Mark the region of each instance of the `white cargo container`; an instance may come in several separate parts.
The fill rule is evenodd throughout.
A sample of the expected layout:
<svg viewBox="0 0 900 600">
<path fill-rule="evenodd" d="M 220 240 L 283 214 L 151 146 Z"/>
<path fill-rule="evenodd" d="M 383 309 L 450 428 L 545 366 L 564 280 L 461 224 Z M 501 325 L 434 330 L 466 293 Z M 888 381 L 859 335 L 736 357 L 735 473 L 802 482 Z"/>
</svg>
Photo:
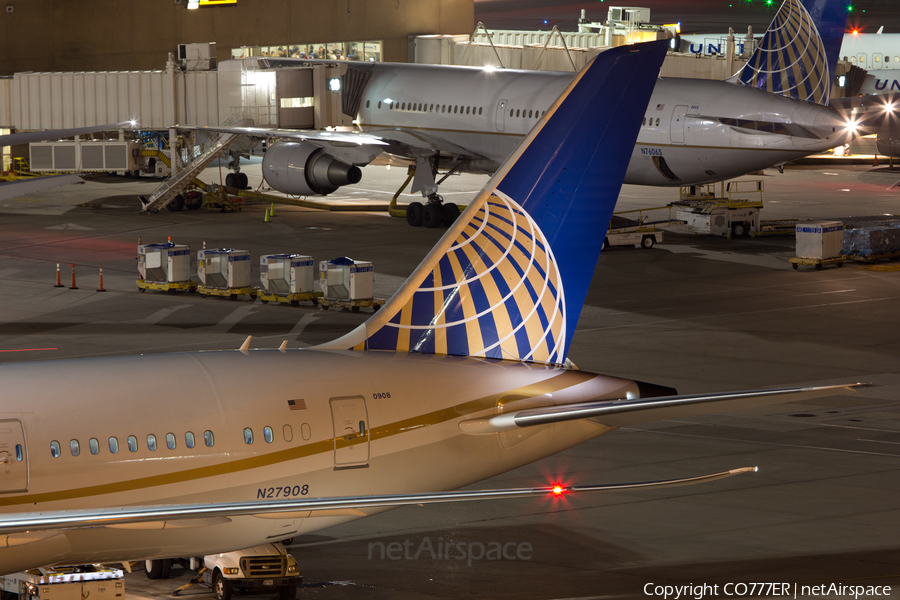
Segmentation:
<svg viewBox="0 0 900 600">
<path fill-rule="evenodd" d="M 178 245 L 169 242 L 160 244 L 149 244 L 138 246 L 138 268 L 141 279 L 151 281 L 172 283 L 177 282 L 185 282 L 190 280 L 191 272 L 190 246 Z"/>
<path fill-rule="evenodd" d="M 198 276 L 202 286 L 227 289 L 248 287 L 250 283 L 251 271 L 251 257 L 249 251 L 226 248 L 206 249 L 198 252 Z"/>
<path fill-rule="evenodd" d="M 298 254 L 275 254 L 260 257 L 260 278 L 263 288 L 270 293 L 285 294 L 309 293 L 314 291 L 314 275 L 315 265 L 312 257 Z"/>
<path fill-rule="evenodd" d="M 371 262 L 357 261 L 344 257 L 328 261 L 321 261 L 319 265 L 319 272 L 320 290 L 326 298 L 331 298 L 345 300 L 361 300 L 374 298 L 374 267 Z"/>
<path fill-rule="evenodd" d="M 820 222 L 801 223 L 796 226 L 796 254 L 797 258 L 828 259 L 840 256 L 844 240 L 844 227 L 842 222 L 838 221 L 818 221 Z"/>
</svg>

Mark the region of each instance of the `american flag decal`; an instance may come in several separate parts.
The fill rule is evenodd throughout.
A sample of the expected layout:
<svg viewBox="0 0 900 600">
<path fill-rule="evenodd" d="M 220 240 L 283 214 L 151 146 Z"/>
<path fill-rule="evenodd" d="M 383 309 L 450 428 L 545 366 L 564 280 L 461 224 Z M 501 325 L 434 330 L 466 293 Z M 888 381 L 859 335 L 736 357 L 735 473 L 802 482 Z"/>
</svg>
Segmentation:
<svg viewBox="0 0 900 600">
<path fill-rule="evenodd" d="M 292 399 L 287 401 L 289 406 L 289 410 L 306 410 L 306 404 L 304 399 Z"/>
</svg>

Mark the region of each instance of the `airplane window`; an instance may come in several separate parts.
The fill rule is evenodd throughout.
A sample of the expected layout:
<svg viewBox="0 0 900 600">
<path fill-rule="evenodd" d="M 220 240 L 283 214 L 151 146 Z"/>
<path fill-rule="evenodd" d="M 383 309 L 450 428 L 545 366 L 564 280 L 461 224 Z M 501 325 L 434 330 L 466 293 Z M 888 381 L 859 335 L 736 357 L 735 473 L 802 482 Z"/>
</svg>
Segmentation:
<svg viewBox="0 0 900 600">
<path fill-rule="evenodd" d="M 383 102 L 379 101 L 377 107 L 379 109 L 383 108 L 382 107 L 382 103 Z"/>
<path fill-rule="evenodd" d="M 56 458 L 60 456 L 60 446 L 58 442 L 56 441 L 52 441 L 51 444 L 51 453 L 52 457 Z"/>
<path fill-rule="evenodd" d="M 369 108 L 370 106 L 370 100 L 367 100 L 366 104 L 366 108 Z"/>
<path fill-rule="evenodd" d="M 532 110 L 529 110 L 528 113 L 528 118 L 532 118 Z"/>
<path fill-rule="evenodd" d="M 211 448 L 214 444 L 214 436 L 212 431 L 208 430 L 204 432 L 204 441 L 206 446 Z"/>
<path fill-rule="evenodd" d="M 89 443 L 89 447 L 91 455 L 97 455 L 99 452 L 99 441 L 95 438 L 90 438 Z"/>
<path fill-rule="evenodd" d="M 656 126 L 659 126 L 660 124 L 660 120 L 658 117 L 656 120 Z"/>
<path fill-rule="evenodd" d="M 127 439 L 128 448 L 130 452 L 136 452 L 138 448 L 137 443 L 136 436 L 130 435 Z"/>
<path fill-rule="evenodd" d="M 301 434 L 303 439 L 308 441 L 309 440 L 311 436 L 311 432 L 309 424 L 305 423 L 303 423 L 301 427 Z"/>
<path fill-rule="evenodd" d="M 478 112 L 479 115 L 483 114 L 482 113 L 482 107 L 479 107 Z"/>
<path fill-rule="evenodd" d="M 274 436 L 272 428 L 268 426 L 267 426 L 265 427 L 264 428 L 264 438 L 266 443 L 272 443 L 274 440 Z"/>
<path fill-rule="evenodd" d="M 515 114 L 516 117 L 519 117 L 520 115 L 520 109 L 516 109 Z"/>
<path fill-rule="evenodd" d="M 284 425 L 283 430 L 283 435 L 286 442 L 291 442 L 293 438 L 293 434 L 292 429 L 290 425 Z"/>
<path fill-rule="evenodd" d="M 453 110 L 454 114 L 458 113 L 458 109 L 459 107 L 455 105 L 453 108 Z"/>
<path fill-rule="evenodd" d="M 879 63 L 881 62 L 881 58 L 879 55 L 875 55 L 874 58 L 874 62 Z"/>
<path fill-rule="evenodd" d="M 195 444 L 195 440 L 194 435 L 192 432 L 186 432 L 185 437 L 185 442 L 188 449 L 194 448 Z"/>
<path fill-rule="evenodd" d="M 855 57 L 850 57 L 850 61 L 851 63 L 855 63 L 856 60 Z"/>
<path fill-rule="evenodd" d="M 435 105 L 431 104 L 429 106 L 429 112 L 433 112 L 434 110 L 434 106 Z"/>
<path fill-rule="evenodd" d="M 646 124 L 646 117 L 642 119 L 642 126 L 645 126 Z"/>
<path fill-rule="evenodd" d="M 466 113 L 467 115 L 471 113 L 470 112 L 471 107 L 467 106 L 466 109 Z"/>
<path fill-rule="evenodd" d="M 174 433 L 166 433 L 166 445 L 169 450 L 174 450 L 176 447 L 176 441 Z"/>
<path fill-rule="evenodd" d="M 16 444 L 15 448 L 16 454 L 16 459 L 19 463 L 23 460 L 24 456 L 23 450 L 21 445 L 20 444 Z"/>
<path fill-rule="evenodd" d="M 156 436 L 152 434 L 148 434 L 147 439 L 147 446 L 150 451 L 156 451 L 157 447 L 157 443 Z"/>
<path fill-rule="evenodd" d="M 78 441 L 74 439 L 70 441 L 70 449 L 72 456 L 78 456 L 80 453 L 80 445 Z"/>
<path fill-rule="evenodd" d="M 108 441 L 109 449 L 112 454 L 116 454 L 118 451 L 118 442 L 117 438 L 113 437 L 110 437 Z"/>
<path fill-rule="evenodd" d="M 514 116 L 514 112 L 511 108 L 510 110 L 510 117 L 513 117 Z"/>
<path fill-rule="evenodd" d="M 441 111 L 443 114 L 446 110 L 446 105 L 441 105 Z"/>
<path fill-rule="evenodd" d="M 401 110 L 405 110 L 406 108 L 406 104 L 405 102 L 400 104 L 402 105 L 400 106 Z"/>
<path fill-rule="evenodd" d="M 245 443 L 249 445 L 253 443 L 253 433 L 251 428 L 245 428 L 243 431 L 243 435 Z"/>
</svg>

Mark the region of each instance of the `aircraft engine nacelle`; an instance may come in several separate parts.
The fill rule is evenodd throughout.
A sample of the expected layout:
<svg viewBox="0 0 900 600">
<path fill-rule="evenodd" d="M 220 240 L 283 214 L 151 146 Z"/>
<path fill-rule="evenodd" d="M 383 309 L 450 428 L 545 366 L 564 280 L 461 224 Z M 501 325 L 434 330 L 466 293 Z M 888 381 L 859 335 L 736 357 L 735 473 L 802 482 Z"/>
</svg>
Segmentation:
<svg viewBox="0 0 900 600">
<path fill-rule="evenodd" d="M 361 171 L 359 167 L 347 164 L 330 155 L 323 149 L 313 144 L 282 142 L 272 146 L 267 150 L 263 159 L 263 175 L 265 180 L 272 188 L 285 193 L 297 196 L 327 195 L 335 191 L 341 186 L 358 183 L 361 179 Z"/>
<path fill-rule="evenodd" d="M 876 147 L 879 154 L 890 157 L 900 157 L 900 131 L 891 131 L 884 133 L 879 133 L 876 140 Z"/>
</svg>

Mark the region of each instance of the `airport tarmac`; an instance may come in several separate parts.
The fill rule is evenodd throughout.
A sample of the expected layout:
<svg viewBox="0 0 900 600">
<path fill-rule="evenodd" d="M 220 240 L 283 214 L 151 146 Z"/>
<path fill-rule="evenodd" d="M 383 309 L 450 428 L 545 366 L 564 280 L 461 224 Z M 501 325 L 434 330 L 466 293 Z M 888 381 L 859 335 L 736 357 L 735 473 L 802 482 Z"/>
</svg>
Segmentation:
<svg viewBox="0 0 900 600">
<path fill-rule="evenodd" d="M 305 578 L 298 598 L 645 598 L 645 585 L 719 584 L 717 597 L 726 598 L 724 583 L 838 584 L 900 587 L 900 266 L 894 263 L 792 270 L 793 237 L 730 240 L 674 234 L 652 249 L 612 248 L 601 255 L 569 357 L 582 369 L 667 385 L 689 393 L 815 383 L 870 381 L 877 386 L 818 401 L 654 423 L 619 430 L 555 456 L 477 484 L 472 489 L 567 483 L 612 483 L 674 478 L 758 465 L 759 472 L 698 486 L 533 500 L 512 500 L 398 509 L 295 540 L 291 549 Z M 248 205 L 236 214 L 197 210 L 139 216 L 136 195 L 153 190 L 152 182 L 109 178 L 0 203 L 0 360 L 5 362 L 238 347 L 251 334 L 254 347 L 305 347 L 329 340 L 360 324 L 368 314 L 139 291 L 136 285 L 136 244 L 172 240 L 179 244 L 250 249 L 258 273 L 258 255 L 277 252 L 309 253 L 317 260 L 345 256 L 375 262 L 377 294 L 386 298 L 413 269 L 444 231 L 411 227 L 382 213 L 326 212 L 278 205 L 271 223 L 263 223 L 263 205 Z M 763 218 L 833 218 L 897 212 L 899 172 L 884 167 L 826 165 L 770 170 L 760 177 L 765 185 Z M 340 198 L 386 202 L 403 179 L 403 170 L 368 167 L 360 185 L 337 192 Z M 624 186 L 619 210 L 658 206 L 677 199 L 678 190 Z M 190 577 L 151 583 L 136 571 L 126 581 L 128 597 L 164 597 Z M 454 202 L 471 198 L 487 177 L 452 177 L 442 193 Z M 494 542 L 522 550 L 513 560 L 475 557 Z M 466 559 L 440 558 L 428 550 L 444 543 L 467 544 Z M 395 541 L 410 548 L 410 558 L 383 559 L 379 549 Z M 162 372 L 158 381 L 134 382 L 169 394 Z M 61 261 L 64 287 L 55 289 L 56 261 Z M 78 290 L 68 290 L 72 263 L 76 264 Z M 194 588 L 182 595 L 212 598 L 210 591 Z M 95 292 L 101 262 L 106 293 Z M 246 167 L 253 185 L 259 184 L 258 167 Z"/>
</svg>

